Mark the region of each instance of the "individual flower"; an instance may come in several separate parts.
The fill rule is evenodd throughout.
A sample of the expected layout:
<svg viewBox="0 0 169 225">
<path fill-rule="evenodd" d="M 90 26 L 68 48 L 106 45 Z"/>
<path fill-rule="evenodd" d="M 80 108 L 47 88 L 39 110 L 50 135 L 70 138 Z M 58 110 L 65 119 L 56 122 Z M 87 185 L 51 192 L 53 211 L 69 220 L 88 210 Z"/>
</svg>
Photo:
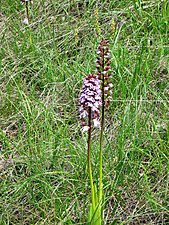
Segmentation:
<svg viewBox="0 0 169 225">
<path fill-rule="evenodd" d="M 80 99 L 79 97 L 80 108 L 79 110 L 80 114 L 80 118 L 83 132 L 87 131 L 90 127 L 89 128 L 90 124 L 88 124 L 86 120 L 89 118 L 91 118 L 92 124 L 93 122 L 94 127 L 99 127 L 100 129 L 100 106 L 102 105 L 101 100 L 101 91 L 100 86 L 101 82 L 98 78 L 98 76 L 91 74 L 89 74 L 84 80 L 82 85 L 82 89 Z"/>
<path fill-rule="evenodd" d="M 29 23 L 27 18 L 24 18 L 22 22 L 24 23 L 22 24 L 28 25 Z"/>
<path fill-rule="evenodd" d="M 108 46 L 108 40 L 104 39 L 102 39 L 99 44 L 98 46 L 97 53 L 97 58 L 96 62 L 97 74 L 99 78 L 102 82 L 101 81 L 102 96 L 103 94 L 102 102 L 104 99 L 104 102 L 102 103 L 106 103 L 107 106 L 110 102 L 112 94 L 112 86 L 111 79 L 112 75 L 110 71 L 110 54 Z"/>
</svg>

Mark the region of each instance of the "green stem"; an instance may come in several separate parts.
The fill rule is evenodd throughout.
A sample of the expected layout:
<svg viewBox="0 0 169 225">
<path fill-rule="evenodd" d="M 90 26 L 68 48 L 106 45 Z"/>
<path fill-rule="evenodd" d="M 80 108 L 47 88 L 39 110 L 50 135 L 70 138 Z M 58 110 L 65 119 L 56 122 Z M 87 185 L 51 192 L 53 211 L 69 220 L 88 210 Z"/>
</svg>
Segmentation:
<svg viewBox="0 0 169 225">
<path fill-rule="evenodd" d="M 105 88 L 102 88 L 102 94 L 103 92 L 102 101 L 102 112 L 101 127 L 100 142 L 100 152 L 99 157 L 100 167 L 99 182 L 99 202 L 103 201 L 102 200 L 102 162 L 103 146 L 103 141 L 104 125 L 104 91 L 103 89 Z"/>
<path fill-rule="evenodd" d="M 89 106 L 89 111 L 88 124 L 89 128 L 88 133 L 88 167 L 90 182 L 91 189 L 92 199 L 92 210 L 94 213 L 95 207 L 95 197 L 93 181 L 92 174 L 91 159 L 90 154 L 91 156 L 91 109 Z"/>
<path fill-rule="evenodd" d="M 100 142 L 100 152 L 99 156 L 100 166 L 99 183 L 99 201 L 101 205 L 102 202 L 103 189 L 102 180 L 102 162 L 103 146 L 103 142 L 104 126 L 104 119 L 105 109 L 104 88 L 104 74 L 102 74 L 102 110 L 101 127 Z M 104 52 L 103 54 L 102 69 L 102 73 L 104 70 Z"/>
</svg>

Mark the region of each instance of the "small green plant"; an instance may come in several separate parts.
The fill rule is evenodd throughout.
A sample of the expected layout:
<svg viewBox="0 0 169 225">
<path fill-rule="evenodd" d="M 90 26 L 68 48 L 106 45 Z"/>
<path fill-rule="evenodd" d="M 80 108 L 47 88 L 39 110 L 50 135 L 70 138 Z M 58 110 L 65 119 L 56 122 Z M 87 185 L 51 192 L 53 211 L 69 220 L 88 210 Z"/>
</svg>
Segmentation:
<svg viewBox="0 0 169 225">
<path fill-rule="evenodd" d="M 89 212 L 89 224 L 94 225 L 102 225 L 102 202 L 103 198 L 102 169 L 102 162 L 103 142 L 104 126 L 105 108 L 109 103 L 111 98 L 112 90 L 112 85 L 110 81 L 111 73 L 109 73 L 110 65 L 110 56 L 108 46 L 108 40 L 102 39 L 99 44 L 97 52 L 97 75 L 90 74 L 84 79 L 81 94 L 79 101 L 81 105 L 80 110 L 80 117 L 82 125 L 82 131 L 88 131 L 88 169 L 90 181 L 91 191 L 91 197 L 92 201 Z M 92 171 L 91 160 L 91 139 L 92 123 L 96 127 L 100 127 L 100 142 L 99 165 L 99 184 L 97 190 L 97 185 L 93 183 Z M 100 107 L 101 109 L 101 122 L 100 119 Z"/>
<path fill-rule="evenodd" d="M 29 26 L 29 36 L 30 44 L 32 44 L 32 38 L 30 26 L 30 21 L 29 8 L 28 3 L 29 1 L 32 5 L 33 3 L 33 1 L 31 0 L 27 1 L 29 0 L 21 0 L 21 4 L 25 4 L 26 16 L 26 17 L 23 21 L 23 23 Z"/>
</svg>

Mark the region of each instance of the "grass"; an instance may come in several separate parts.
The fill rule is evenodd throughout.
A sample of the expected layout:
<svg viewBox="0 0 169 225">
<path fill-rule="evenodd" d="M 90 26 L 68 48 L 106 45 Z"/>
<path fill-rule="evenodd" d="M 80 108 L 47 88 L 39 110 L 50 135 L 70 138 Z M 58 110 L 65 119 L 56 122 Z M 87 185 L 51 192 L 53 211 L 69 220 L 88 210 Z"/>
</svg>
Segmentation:
<svg viewBox="0 0 169 225">
<path fill-rule="evenodd" d="M 169 52 L 168 40 L 169 28 L 169 6 L 167 1 L 101 1 L 35 1 L 30 10 L 31 29 L 22 23 L 25 16 L 25 9 L 18 1 L 2 0 L 0 10 L 0 40 L 1 44 L 0 57 L 1 74 L 0 79 L 0 115 L 0 166 L 1 178 L 0 199 L 1 211 L 0 221 L 1 225 L 24 224 L 85 224 L 87 220 L 88 207 L 90 200 L 89 179 L 87 175 L 87 167 L 86 136 L 81 134 L 80 123 L 78 119 L 78 100 L 83 77 L 95 68 L 96 49 L 99 40 L 98 31 L 98 20 L 102 35 L 109 39 L 112 60 L 113 86 L 113 100 L 106 112 L 104 148 L 103 159 L 104 215 L 104 224 L 149 225 L 169 225 L 169 166 L 168 162 L 169 128 L 168 114 L 169 98 L 168 92 Z M 93 158 L 97 157 L 98 147 L 98 133 L 94 130 Z M 112 18 L 116 21 L 115 32 L 113 36 L 111 29 Z M 30 31 L 32 38 L 32 45 L 30 41 Z M 95 170 L 95 177 L 99 176 Z M 98 15 L 94 12 L 98 9 Z"/>
</svg>

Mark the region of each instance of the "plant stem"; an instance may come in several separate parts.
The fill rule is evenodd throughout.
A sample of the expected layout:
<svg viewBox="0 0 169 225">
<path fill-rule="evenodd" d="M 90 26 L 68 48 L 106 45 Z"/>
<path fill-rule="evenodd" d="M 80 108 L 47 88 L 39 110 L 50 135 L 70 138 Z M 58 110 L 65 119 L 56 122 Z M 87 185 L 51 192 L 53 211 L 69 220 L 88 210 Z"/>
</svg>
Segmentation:
<svg viewBox="0 0 169 225">
<path fill-rule="evenodd" d="M 94 188 L 92 174 L 91 159 L 90 154 L 91 156 L 91 109 L 89 106 L 89 111 L 88 124 L 89 128 L 88 133 L 88 167 L 90 182 L 91 189 L 92 199 L 92 210 L 94 213 L 95 207 L 95 203 Z"/>
<path fill-rule="evenodd" d="M 99 201 L 101 205 L 102 202 L 103 189 L 102 184 L 102 159 L 103 145 L 103 141 L 104 125 L 104 120 L 105 106 L 104 91 L 104 74 L 102 74 L 102 112 L 101 116 L 102 114 L 101 123 L 101 127 L 100 142 L 100 153 L 99 157 L 100 165 L 99 183 Z M 103 72 L 104 70 L 104 52 L 103 54 L 102 69 Z"/>
<path fill-rule="evenodd" d="M 102 198 L 102 160 L 103 144 L 103 140 L 104 124 L 104 110 L 102 107 L 102 114 L 101 127 L 100 142 L 100 152 L 99 157 L 100 167 L 99 182 L 99 202 L 101 202 Z"/>
<path fill-rule="evenodd" d="M 32 37 L 30 25 L 30 19 L 29 14 L 28 1 L 26 1 L 26 14 L 28 22 L 29 30 L 29 36 L 30 44 L 32 44 Z"/>
</svg>

